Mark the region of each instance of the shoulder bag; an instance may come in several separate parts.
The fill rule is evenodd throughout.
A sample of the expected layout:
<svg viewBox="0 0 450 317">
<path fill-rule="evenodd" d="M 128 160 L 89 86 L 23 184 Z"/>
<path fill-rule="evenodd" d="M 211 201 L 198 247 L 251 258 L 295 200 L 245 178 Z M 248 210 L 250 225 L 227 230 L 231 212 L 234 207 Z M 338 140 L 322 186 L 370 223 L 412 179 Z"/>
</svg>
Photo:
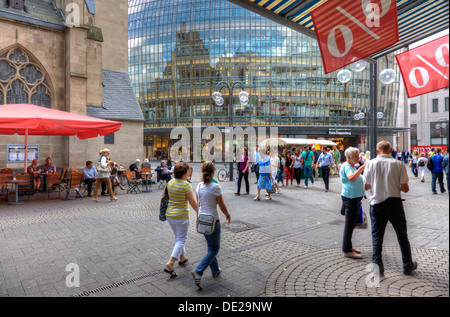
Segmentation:
<svg viewBox="0 0 450 317">
<path fill-rule="evenodd" d="M 108 173 L 110 172 L 110 166 L 108 163 L 106 168 L 103 168 L 101 164 L 101 158 L 103 157 L 100 157 L 99 162 L 97 168 L 96 167 L 97 172 Z"/>
<path fill-rule="evenodd" d="M 159 220 L 161 221 L 165 221 L 167 220 L 166 215 L 166 211 L 168 207 L 169 201 L 169 196 L 167 186 L 166 186 L 164 190 L 163 196 L 161 199 L 160 207 Z"/>
<path fill-rule="evenodd" d="M 212 235 L 210 234 L 214 233 L 215 227 L 215 219 L 213 215 L 203 214 L 198 214 L 197 221 L 197 232 L 201 234 L 208 235 Z M 199 206 L 200 209 L 200 186 L 198 186 Z"/>
</svg>

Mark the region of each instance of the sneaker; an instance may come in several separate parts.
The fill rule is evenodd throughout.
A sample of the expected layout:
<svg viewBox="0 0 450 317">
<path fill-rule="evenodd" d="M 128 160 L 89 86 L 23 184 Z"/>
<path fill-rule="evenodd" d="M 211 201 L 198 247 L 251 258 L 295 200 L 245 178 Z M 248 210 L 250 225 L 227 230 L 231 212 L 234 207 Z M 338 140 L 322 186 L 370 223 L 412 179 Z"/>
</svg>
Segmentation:
<svg viewBox="0 0 450 317">
<path fill-rule="evenodd" d="M 279 194 L 281 191 L 282 190 L 276 190 L 276 194 Z"/>
<path fill-rule="evenodd" d="M 202 276 L 199 275 L 193 270 L 191 273 L 193 277 L 194 281 L 196 285 L 199 289 L 200 290 L 204 289 L 203 288 L 202 283 L 201 285 L 201 280 Z"/>
<path fill-rule="evenodd" d="M 413 261 L 412 266 L 410 268 L 406 268 L 403 270 L 403 274 L 406 275 L 410 275 L 413 271 L 417 269 L 418 265 L 416 261 Z"/>
<path fill-rule="evenodd" d="M 220 274 L 222 271 L 220 267 L 218 271 L 219 272 L 214 273 L 212 276 L 215 278 L 217 278 Z"/>
<path fill-rule="evenodd" d="M 304 189 L 308 189 L 308 185 L 307 187 L 305 184 Z"/>
<path fill-rule="evenodd" d="M 433 195 L 437 195 L 437 192 L 432 192 Z"/>
</svg>

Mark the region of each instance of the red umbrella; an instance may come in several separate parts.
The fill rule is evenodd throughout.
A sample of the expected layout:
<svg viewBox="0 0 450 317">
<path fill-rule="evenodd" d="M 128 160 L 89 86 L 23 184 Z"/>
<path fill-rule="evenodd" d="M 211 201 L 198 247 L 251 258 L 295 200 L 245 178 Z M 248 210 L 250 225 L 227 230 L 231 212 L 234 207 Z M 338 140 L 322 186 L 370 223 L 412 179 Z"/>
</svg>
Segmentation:
<svg viewBox="0 0 450 317">
<path fill-rule="evenodd" d="M 70 136 L 78 136 L 79 139 L 84 139 L 111 134 L 117 131 L 121 128 L 121 123 L 63 111 L 56 110 L 29 104 L 8 104 L 6 105 L 0 105 L 0 134 L 12 135 L 16 133 L 20 135 L 25 135 L 25 168 L 26 170 L 28 145 L 28 135 L 47 135 Z"/>
</svg>

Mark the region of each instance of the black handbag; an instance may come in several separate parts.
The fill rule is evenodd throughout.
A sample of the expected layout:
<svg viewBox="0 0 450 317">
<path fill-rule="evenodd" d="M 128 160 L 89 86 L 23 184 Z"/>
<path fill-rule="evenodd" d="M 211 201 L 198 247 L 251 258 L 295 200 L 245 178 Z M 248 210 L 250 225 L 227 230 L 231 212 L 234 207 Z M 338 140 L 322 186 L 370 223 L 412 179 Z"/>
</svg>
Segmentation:
<svg viewBox="0 0 450 317">
<path fill-rule="evenodd" d="M 167 186 L 166 186 L 164 190 L 163 196 L 161 199 L 160 207 L 159 220 L 161 221 L 165 221 L 167 220 L 166 216 L 166 212 L 168 207 L 169 201 L 169 196 Z"/>
</svg>

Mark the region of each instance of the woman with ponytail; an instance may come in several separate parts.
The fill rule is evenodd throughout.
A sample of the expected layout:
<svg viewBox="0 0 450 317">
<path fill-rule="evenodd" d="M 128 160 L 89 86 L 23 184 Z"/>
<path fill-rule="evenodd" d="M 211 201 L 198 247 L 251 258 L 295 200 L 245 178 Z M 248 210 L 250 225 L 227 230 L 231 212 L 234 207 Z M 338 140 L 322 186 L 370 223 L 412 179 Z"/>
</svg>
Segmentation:
<svg viewBox="0 0 450 317">
<path fill-rule="evenodd" d="M 209 266 L 213 277 L 217 277 L 221 271 L 217 260 L 217 256 L 220 248 L 221 230 L 219 215 L 217 208 L 217 204 L 225 216 L 227 224 L 231 221 L 230 215 L 224 202 L 223 199 L 221 186 L 214 180 L 215 166 L 212 162 L 206 162 L 201 166 L 202 176 L 202 182 L 199 183 L 196 190 L 197 194 L 197 199 L 199 207 L 198 214 L 205 214 L 214 216 L 215 227 L 214 232 L 209 235 L 204 235 L 207 243 L 208 252 L 197 267 L 191 272 L 195 283 L 199 289 L 202 289 L 201 278 L 204 272 Z"/>
</svg>

